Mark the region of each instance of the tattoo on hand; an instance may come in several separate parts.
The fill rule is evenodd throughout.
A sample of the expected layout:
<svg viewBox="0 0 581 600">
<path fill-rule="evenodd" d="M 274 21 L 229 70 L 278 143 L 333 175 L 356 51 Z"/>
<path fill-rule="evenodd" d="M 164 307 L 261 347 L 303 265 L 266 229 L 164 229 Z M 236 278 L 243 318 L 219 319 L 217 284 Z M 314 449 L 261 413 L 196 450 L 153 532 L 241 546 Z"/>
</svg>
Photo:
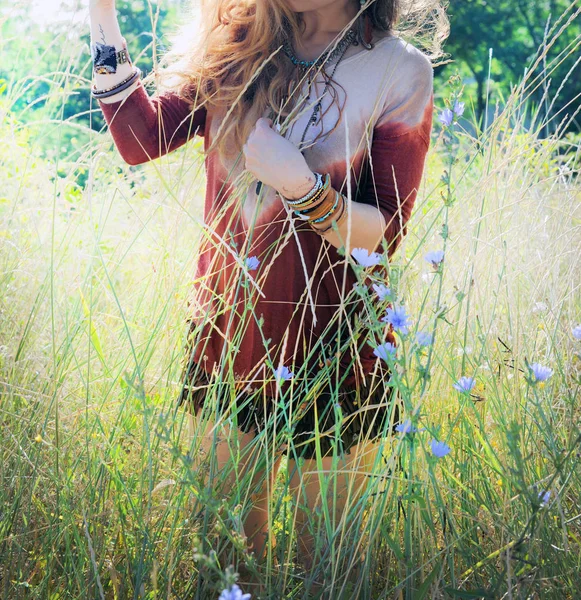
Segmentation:
<svg viewBox="0 0 581 600">
<path fill-rule="evenodd" d="M 103 44 L 106 44 L 106 40 L 105 36 L 104 31 L 101 24 L 99 24 L 99 28 L 101 33 L 101 36 Z"/>
<path fill-rule="evenodd" d="M 285 186 L 282 187 L 284 196 L 289 198 L 291 194 L 297 198 L 300 198 L 312 189 L 317 180 L 315 177 L 314 183 L 311 177 L 306 177 L 304 183 L 297 187 L 294 187 L 290 189 Z"/>
</svg>

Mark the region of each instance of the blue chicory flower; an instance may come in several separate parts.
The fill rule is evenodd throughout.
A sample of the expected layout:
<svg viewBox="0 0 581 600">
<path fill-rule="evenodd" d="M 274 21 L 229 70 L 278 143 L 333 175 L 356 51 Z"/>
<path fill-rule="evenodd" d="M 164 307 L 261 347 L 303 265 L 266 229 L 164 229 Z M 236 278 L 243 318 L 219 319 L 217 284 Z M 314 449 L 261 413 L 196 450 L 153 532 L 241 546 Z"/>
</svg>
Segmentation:
<svg viewBox="0 0 581 600">
<path fill-rule="evenodd" d="M 440 121 L 444 126 L 448 127 L 452 125 L 454 118 L 454 114 L 452 110 L 448 108 L 446 108 L 439 116 Z"/>
<path fill-rule="evenodd" d="M 416 342 L 421 346 L 428 346 L 432 344 L 433 342 L 433 335 L 427 332 L 419 331 L 421 332 L 417 332 L 416 337 Z"/>
<path fill-rule="evenodd" d="M 465 103 L 460 101 L 456 100 L 452 109 L 448 108 L 441 112 L 439 116 L 440 121 L 444 126 L 449 127 L 452 125 L 456 116 L 459 117 L 463 115 L 465 108 Z"/>
<path fill-rule="evenodd" d="M 538 496 L 541 503 L 541 506 L 546 506 L 549 502 L 551 494 L 550 490 L 545 491 L 544 489 L 543 491 L 539 492 Z"/>
<path fill-rule="evenodd" d="M 393 308 L 389 307 L 386 310 L 386 316 L 381 319 L 381 321 L 391 324 L 396 331 L 403 335 L 407 334 L 410 326 L 409 317 L 406 312 L 405 306 L 401 305 Z"/>
<path fill-rule="evenodd" d="M 384 342 L 386 343 L 381 344 L 374 349 L 373 354 L 377 357 L 382 359 L 388 363 L 388 354 L 395 358 L 396 351 L 397 349 L 395 345 L 389 342 Z"/>
<path fill-rule="evenodd" d="M 260 263 L 259 259 L 255 256 L 253 256 L 246 259 L 246 265 L 249 271 L 250 270 L 255 270 L 258 266 Z"/>
<path fill-rule="evenodd" d="M 236 584 L 234 584 L 228 589 L 223 590 L 218 599 L 219 600 L 251 600 L 251 594 L 249 593 L 243 594 L 241 588 Z"/>
<path fill-rule="evenodd" d="M 453 109 L 454 114 L 458 116 L 462 116 L 464 112 L 465 107 L 465 103 L 464 102 L 460 102 L 456 99 Z"/>
<path fill-rule="evenodd" d="M 372 286 L 373 288 L 380 300 L 384 300 L 386 298 L 391 295 L 391 291 L 388 287 L 383 284 L 373 284 Z"/>
<path fill-rule="evenodd" d="M 417 433 L 425 430 L 425 428 L 419 429 L 411 423 L 411 420 L 407 419 L 403 423 L 399 423 L 395 428 L 396 431 L 402 433 L 406 434 L 411 433 Z"/>
<path fill-rule="evenodd" d="M 433 439 L 430 444 L 432 454 L 438 458 L 442 458 L 451 452 L 451 448 L 445 443 Z"/>
<path fill-rule="evenodd" d="M 553 375 L 553 371 L 551 368 L 544 366 L 538 363 L 534 363 L 530 365 L 531 369 L 535 378 L 534 383 L 547 381 L 546 380 Z"/>
<path fill-rule="evenodd" d="M 463 376 L 455 383 L 453 385 L 454 388 L 459 391 L 465 393 L 469 392 L 475 385 L 475 379 L 470 377 Z"/>
<path fill-rule="evenodd" d="M 284 380 L 285 381 L 290 379 L 293 377 L 293 373 L 285 366 L 281 364 L 274 372 L 276 379 Z"/>
<path fill-rule="evenodd" d="M 367 249 L 363 248 L 354 248 L 351 253 L 354 258 L 356 259 L 359 264 L 365 267 L 373 266 L 377 265 L 381 261 L 382 255 L 376 252 L 369 253 Z"/>
<path fill-rule="evenodd" d="M 432 264 L 434 268 L 438 268 L 439 264 L 443 261 L 444 257 L 444 252 L 441 250 L 434 250 L 429 252 L 424 256 L 425 260 Z"/>
<path fill-rule="evenodd" d="M 581 340 L 581 325 L 575 326 L 577 327 L 572 328 L 572 333 L 574 338 L 578 340 Z"/>
</svg>

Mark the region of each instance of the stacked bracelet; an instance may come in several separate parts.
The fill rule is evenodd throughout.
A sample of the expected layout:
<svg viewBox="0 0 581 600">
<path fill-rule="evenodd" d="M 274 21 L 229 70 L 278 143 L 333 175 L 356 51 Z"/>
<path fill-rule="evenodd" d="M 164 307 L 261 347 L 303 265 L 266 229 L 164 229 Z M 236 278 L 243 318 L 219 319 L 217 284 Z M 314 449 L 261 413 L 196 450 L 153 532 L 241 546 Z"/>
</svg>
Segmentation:
<svg viewBox="0 0 581 600">
<path fill-rule="evenodd" d="M 319 223 L 325 221 L 328 217 L 334 213 L 338 206 L 340 194 L 336 191 L 334 191 L 334 203 L 330 210 L 329 210 L 320 217 L 316 218 L 310 220 L 311 223 Z"/>
<path fill-rule="evenodd" d="M 97 99 L 109 97 L 114 95 L 126 89 L 132 85 L 135 81 L 141 77 L 142 73 L 139 67 L 135 66 L 132 73 L 129 77 L 112 87 L 107 89 L 101 90 L 97 90 L 95 84 L 91 89 L 91 93 L 93 97 Z"/>
<path fill-rule="evenodd" d="M 320 190 L 323 183 L 323 179 L 321 173 L 315 172 L 316 181 L 315 184 L 311 190 L 301 198 L 292 200 L 285 198 L 286 202 L 293 207 L 297 207 L 305 203 L 310 201 L 316 193 Z"/>
<path fill-rule="evenodd" d="M 345 196 L 335 190 L 336 198 L 336 202 L 334 207 L 329 216 L 323 220 L 328 220 L 330 215 L 330 225 L 322 228 L 319 226 L 311 225 L 314 230 L 318 233 L 321 234 L 333 228 L 333 222 L 336 222 L 338 227 L 347 215 L 347 202 Z"/>
<path fill-rule="evenodd" d="M 284 198 L 283 199 L 293 210 L 296 215 L 301 219 L 307 221 L 316 232 L 321 234 L 331 229 L 335 221 L 338 225 L 347 215 L 347 203 L 344 195 L 332 188 L 330 174 L 326 173 L 324 176 L 319 173 L 315 172 L 316 181 L 312 189 L 302 197 L 298 199 L 291 200 Z"/>
<path fill-rule="evenodd" d="M 303 211 L 295 211 L 299 217 L 305 220 L 313 221 L 322 217 L 327 214 L 331 205 L 333 204 L 335 197 L 333 188 L 330 185 L 321 195 L 318 202 L 313 207 Z"/>
</svg>

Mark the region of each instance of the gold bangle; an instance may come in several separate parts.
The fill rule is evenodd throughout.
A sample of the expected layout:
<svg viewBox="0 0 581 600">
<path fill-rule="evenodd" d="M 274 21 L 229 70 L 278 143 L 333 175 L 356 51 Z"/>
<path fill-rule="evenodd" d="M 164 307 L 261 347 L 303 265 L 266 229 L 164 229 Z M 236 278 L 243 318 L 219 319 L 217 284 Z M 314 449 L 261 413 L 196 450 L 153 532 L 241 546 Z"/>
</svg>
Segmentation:
<svg viewBox="0 0 581 600">
<path fill-rule="evenodd" d="M 320 217 L 309 220 L 314 224 L 321 225 L 325 226 L 328 218 L 331 218 L 338 213 L 337 212 L 340 208 L 340 204 L 343 195 L 336 190 L 334 190 L 334 199 L 333 204 L 330 209 L 323 213 Z"/>
<path fill-rule="evenodd" d="M 330 188 L 328 188 L 318 195 L 316 201 L 315 201 L 305 209 L 298 210 L 294 210 L 295 214 L 300 218 L 305 220 L 309 218 L 311 214 L 312 214 L 324 204 L 327 195 Z"/>
<path fill-rule="evenodd" d="M 316 207 L 310 210 L 306 214 L 302 215 L 297 215 L 301 218 L 307 220 L 307 219 L 312 221 L 321 217 L 327 213 L 329 209 L 334 203 L 336 199 L 335 192 L 334 188 L 330 187 L 325 195 L 321 200 Z"/>
<path fill-rule="evenodd" d="M 332 216 L 331 220 L 331 224 L 324 228 L 317 227 L 312 224 L 312 228 L 318 233 L 321 234 L 327 232 L 333 228 L 333 222 L 336 222 L 338 227 L 347 215 L 348 211 L 346 198 L 343 194 L 339 194 L 342 200 L 342 204 L 339 216 L 337 217 Z"/>
<path fill-rule="evenodd" d="M 300 202 L 289 200 L 285 198 L 285 200 L 293 210 L 301 210 L 309 207 L 313 205 L 325 192 L 330 186 L 331 181 L 330 179 L 330 175 L 326 174 L 320 188 L 314 193 L 312 197 L 308 197 Z"/>
</svg>

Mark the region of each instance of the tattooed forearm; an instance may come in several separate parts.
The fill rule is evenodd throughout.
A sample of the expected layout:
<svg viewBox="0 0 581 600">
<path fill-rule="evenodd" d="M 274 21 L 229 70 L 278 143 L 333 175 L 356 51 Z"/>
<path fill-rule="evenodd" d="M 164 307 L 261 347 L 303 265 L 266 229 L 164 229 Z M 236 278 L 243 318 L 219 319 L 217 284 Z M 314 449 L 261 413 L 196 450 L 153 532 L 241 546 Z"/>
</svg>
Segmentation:
<svg viewBox="0 0 581 600">
<path fill-rule="evenodd" d="M 114 0 L 91 0 L 90 21 L 90 51 L 92 56 L 94 79 L 94 83 L 97 89 L 101 90 L 110 88 L 130 78 L 133 68 L 126 46 L 126 42 L 120 30 Z M 135 84 L 118 94 L 101 99 L 105 103 L 118 101 L 136 89 Z"/>
</svg>

